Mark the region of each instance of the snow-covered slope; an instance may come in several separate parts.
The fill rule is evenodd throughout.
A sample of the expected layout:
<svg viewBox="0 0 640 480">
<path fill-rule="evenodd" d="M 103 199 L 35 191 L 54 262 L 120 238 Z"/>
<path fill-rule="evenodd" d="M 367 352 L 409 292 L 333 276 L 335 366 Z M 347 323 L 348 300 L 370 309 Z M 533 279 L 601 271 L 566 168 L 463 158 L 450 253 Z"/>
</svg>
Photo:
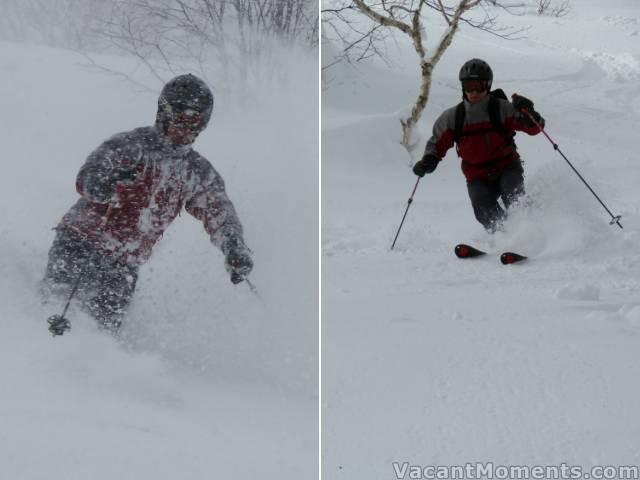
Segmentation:
<svg viewBox="0 0 640 480">
<path fill-rule="evenodd" d="M 326 479 L 396 478 L 391 462 L 408 462 L 419 465 L 493 461 L 497 464 L 639 464 L 640 415 L 637 406 L 640 376 L 640 225 L 638 184 L 637 132 L 640 122 L 640 13 L 637 1 L 574 1 L 572 14 L 562 18 L 501 17 L 501 21 L 515 26 L 531 26 L 526 39 L 509 42 L 463 27 L 436 69 L 431 97 L 421 130 L 424 143 L 439 112 L 461 100 L 457 75 L 464 60 L 481 57 L 494 67 L 494 86 L 530 97 L 547 121 L 547 130 L 613 211 L 623 215 L 624 230 L 608 225 L 609 217 L 543 136 L 517 135 L 531 206 L 514 210 L 504 232 L 490 239 L 474 219 L 456 154 L 452 150 L 435 172 L 420 183 L 394 252 L 388 251 L 416 180 L 409 166 L 414 161 L 400 145 L 400 117 L 414 101 L 418 84 L 416 56 L 404 40 L 393 48 L 392 69 L 375 62 L 357 67 L 339 65 L 326 71 L 322 102 L 323 431 L 323 472 Z M 468 241 L 495 253 L 509 248 L 532 256 L 531 262 L 504 267 L 495 254 L 467 262 L 454 257 L 453 246 Z M 441 31 L 429 31 L 429 38 L 438 39 Z"/>
<path fill-rule="evenodd" d="M 253 279 L 263 300 L 256 298 L 244 283 L 233 287 L 224 270 L 222 254 L 210 244 L 201 224 L 185 213 L 180 217 L 156 247 L 152 260 L 141 269 L 138 291 L 121 342 L 95 330 L 92 321 L 74 309 L 69 315 L 74 327 L 69 334 L 53 339 L 47 331 L 46 317 L 61 311 L 62 305 L 40 305 L 36 292 L 56 223 L 75 200 L 74 177 L 89 152 L 112 134 L 153 122 L 160 84 L 149 84 L 155 92 L 139 93 L 123 80 L 81 67 L 82 57 L 50 48 L 1 43 L 0 50 L 3 170 L 0 188 L 0 315 L 2 322 L 0 349 L 2 395 L 0 419 L 0 478 L 57 479 L 315 478 L 317 467 L 317 210 L 317 169 L 318 131 L 317 62 L 313 55 L 290 58 L 290 84 L 275 86 L 260 98 L 249 96 L 245 106 L 230 103 L 224 95 L 217 95 L 213 121 L 195 146 L 220 171 L 246 229 L 246 239 L 256 258 Z M 101 58 L 102 62 L 131 71 L 127 59 Z"/>
</svg>

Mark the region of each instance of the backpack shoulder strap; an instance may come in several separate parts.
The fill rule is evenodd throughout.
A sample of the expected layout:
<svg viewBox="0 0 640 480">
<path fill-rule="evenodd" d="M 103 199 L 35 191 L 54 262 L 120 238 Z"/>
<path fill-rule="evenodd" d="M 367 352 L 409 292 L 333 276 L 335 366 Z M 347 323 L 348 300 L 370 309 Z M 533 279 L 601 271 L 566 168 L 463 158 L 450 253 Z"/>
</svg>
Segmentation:
<svg viewBox="0 0 640 480">
<path fill-rule="evenodd" d="M 498 88 L 490 92 L 490 95 L 493 97 L 509 101 L 505 93 L 502 89 Z"/>
<path fill-rule="evenodd" d="M 465 114 L 466 114 L 464 102 L 460 102 L 456 108 L 455 117 L 454 140 L 456 144 L 457 144 L 462 136 L 463 126 L 464 126 Z"/>
<path fill-rule="evenodd" d="M 500 113 L 500 99 L 507 100 L 507 97 L 502 89 L 497 89 L 491 92 L 488 104 L 488 112 L 491 123 L 494 129 L 501 135 L 511 144 L 515 146 L 515 143 L 513 138 L 515 135 L 508 132 L 503 124 Z"/>
</svg>

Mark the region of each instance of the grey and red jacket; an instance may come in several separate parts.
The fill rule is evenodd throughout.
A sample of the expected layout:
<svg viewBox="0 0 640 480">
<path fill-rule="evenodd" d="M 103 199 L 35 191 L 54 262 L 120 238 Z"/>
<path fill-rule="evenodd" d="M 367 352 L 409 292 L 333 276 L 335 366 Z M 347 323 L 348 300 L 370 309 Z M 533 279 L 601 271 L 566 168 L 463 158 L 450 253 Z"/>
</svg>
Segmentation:
<svg viewBox="0 0 640 480">
<path fill-rule="evenodd" d="M 501 121 L 508 135 L 498 132 L 492 124 L 488 113 L 489 94 L 485 99 L 473 104 L 464 99 L 465 111 L 465 118 L 460 138 L 457 145 L 457 150 L 462 162 L 461 167 L 467 181 L 482 179 L 500 171 L 509 164 L 520 159 L 511 135 L 517 131 L 522 131 L 530 135 L 537 135 L 541 130 L 536 126 L 531 126 L 522 113 L 516 111 L 511 103 L 507 100 L 499 99 L 499 111 Z M 433 133 L 425 148 L 425 154 L 432 154 L 442 159 L 455 143 L 456 106 L 444 111 L 436 121 L 433 128 Z"/>
<path fill-rule="evenodd" d="M 140 265 L 150 257 L 152 248 L 169 225 L 183 209 L 202 222 L 212 242 L 226 255 L 230 248 L 244 248 L 243 229 L 233 205 L 227 196 L 223 179 L 208 161 L 189 146 L 175 145 L 157 126 L 140 128 L 114 135 L 91 153 L 77 175 L 76 188 L 81 197 L 63 217 L 56 229 L 70 229 L 91 243 L 96 249 L 113 257 L 119 262 L 131 265 Z M 109 215 L 105 218 L 111 204 Z"/>
</svg>

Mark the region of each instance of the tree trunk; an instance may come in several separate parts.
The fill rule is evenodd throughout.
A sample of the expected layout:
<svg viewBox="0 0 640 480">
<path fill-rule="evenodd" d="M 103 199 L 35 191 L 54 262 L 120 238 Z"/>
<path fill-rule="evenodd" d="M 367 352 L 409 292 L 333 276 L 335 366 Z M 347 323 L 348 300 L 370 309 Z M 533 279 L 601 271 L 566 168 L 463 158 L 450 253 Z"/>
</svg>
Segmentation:
<svg viewBox="0 0 640 480">
<path fill-rule="evenodd" d="M 405 120 L 401 120 L 403 134 L 402 143 L 410 153 L 415 147 L 415 143 L 412 140 L 413 129 L 420 118 L 427 104 L 430 91 L 432 77 L 433 65 L 422 60 L 421 65 L 421 83 L 419 93 L 415 103 L 411 111 L 411 115 Z"/>
</svg>

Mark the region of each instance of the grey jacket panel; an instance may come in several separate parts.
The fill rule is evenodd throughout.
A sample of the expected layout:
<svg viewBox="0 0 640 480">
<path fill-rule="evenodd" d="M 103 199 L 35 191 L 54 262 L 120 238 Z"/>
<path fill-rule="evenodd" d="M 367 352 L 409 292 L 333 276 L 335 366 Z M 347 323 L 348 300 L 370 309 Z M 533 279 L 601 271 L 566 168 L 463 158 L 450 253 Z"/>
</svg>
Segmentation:
<svg viewBox="0 0 640 480">
<path fill-rule="evenodd" d="M 208 160 L 190 147 L 176 145 L 155 127 L 143 127 L 112 136 L 89 155 L 78 174 L 76 186 L 81 197 L 63 218 L 59 227 L 72 229 L 89 239 L 99 248 L 127 263 L 142 263 L 150 256 L 151 248 L 184 206 L 187 211 L 202 222 L 213 244 L 228 253 L 227 245 L 232 241 L 244 249 L 243 229 L 234 207 L 226 193 L 224 181 Z M 103 225 L 108 205 L 112 206 L 108 222 Z"/>
<path fill-rule="evenodd" d="M 445 110 L 438 118 L 434 124 L 432 134 L 425 147 L 425 154 L 429 154 L 434 155 L 440 158 L 444 157 L 449 149 L 454 146 L 453 132 L 455 128 L 456 106 L 454 106 Z M 445 134 L 450 131 L 450 135 Z"/>
</svg>

